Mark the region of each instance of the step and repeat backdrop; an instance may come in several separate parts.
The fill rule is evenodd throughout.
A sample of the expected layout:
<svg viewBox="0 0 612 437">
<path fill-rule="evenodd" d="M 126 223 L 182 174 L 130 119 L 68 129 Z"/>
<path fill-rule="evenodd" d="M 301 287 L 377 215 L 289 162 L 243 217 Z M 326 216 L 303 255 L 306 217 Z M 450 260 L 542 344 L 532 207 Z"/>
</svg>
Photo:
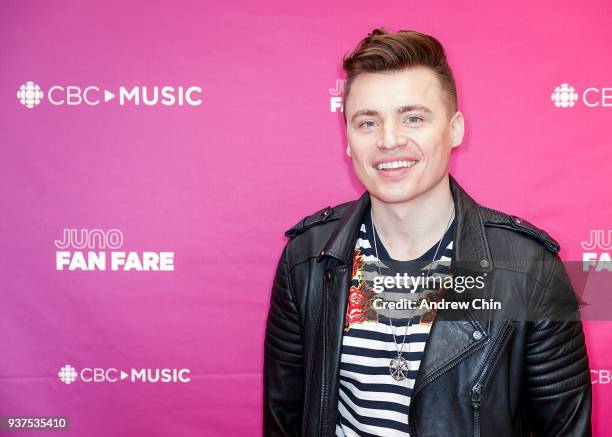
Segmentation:
<svg viewBox="0 0 612 437">
<path fill-rule="evenodd" d="M 364 191 L 352 174 L 342 116 L 342 57 L 374 28 L 412 29 L 435 36 L 445 47 L 458 84 L 459 106 L 467 121 L 463 145 L 453 150 L 450 172 L 480 203 L 530 220 L 560 242 L 562 260 L 584 263 L 586 269 L 604 269 L 612 251 L 612 161 L 610 129 L 612 118 L 612 11 L 608 2 L 407 2 L 392 0 L 379 5 L 360 0 L 331 2 L 69 1 L 4 1 L 0 3 L 0 242 L 0 416 L 67 416 L 70 436 L 247 436 L 261 434 L 263 337 L 272 281 L 288 228 L 318 209 L 357 198 Z M 612 420 L 606 413 L 612 401 L 612 324 L 604 319 L 585 322 L 593 386 L 595 436 L 607 436 Z"/>
</svg>

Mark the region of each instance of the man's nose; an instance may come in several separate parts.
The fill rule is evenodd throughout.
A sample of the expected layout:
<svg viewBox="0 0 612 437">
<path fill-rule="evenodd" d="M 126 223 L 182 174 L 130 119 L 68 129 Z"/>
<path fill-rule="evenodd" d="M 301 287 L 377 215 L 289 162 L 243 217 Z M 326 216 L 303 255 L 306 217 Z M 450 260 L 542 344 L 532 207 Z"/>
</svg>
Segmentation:
<svg viewBox="0 0 612 437">
<path fill-rule="evenodd" d="M 393 122 L 385 123 L 381 136 L 378 140 L 377 144 L 379 148 L 393 149 L 399 146 L 407 144 L 407 138 Z"/>
</svg>

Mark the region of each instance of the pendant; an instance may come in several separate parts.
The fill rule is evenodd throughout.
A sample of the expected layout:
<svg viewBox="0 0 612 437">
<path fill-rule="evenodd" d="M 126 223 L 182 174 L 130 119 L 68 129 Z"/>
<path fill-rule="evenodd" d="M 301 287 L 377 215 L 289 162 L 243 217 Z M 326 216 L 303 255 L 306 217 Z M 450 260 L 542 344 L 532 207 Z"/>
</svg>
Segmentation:
<svg viewBox="0 0 612 437">
<path fill-rule="evenodd" d="M 408 362 L 400 354 L 390 361 L 389 368 L 391 376 L 396 380 L 399 381 L 406 379 L 408 371 Z"/>
</svg>

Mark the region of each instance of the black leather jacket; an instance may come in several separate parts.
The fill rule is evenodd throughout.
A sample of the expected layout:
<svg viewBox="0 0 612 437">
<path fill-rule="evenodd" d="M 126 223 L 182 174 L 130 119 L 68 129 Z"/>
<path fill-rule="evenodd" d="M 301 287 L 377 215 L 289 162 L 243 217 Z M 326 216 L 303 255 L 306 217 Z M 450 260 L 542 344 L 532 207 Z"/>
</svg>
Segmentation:
<svg viewBox="0 0 612 437">
<path fill-rule="evenodd" d="M 582 325 L 578 317 L 575 321 L 536 320 L 531 321 L 478 320 L 468 315 L 464 320 L 447 319 L 441 309 L 432 327 L 413 391 L 409 415 L 410 437 L 469 436 L 585 436 L 591 436 L 591 381 Z M 276 270 L 265 334 L 263 436 L 334 436 L 339 392 L 339 373 L 343 326 L 352 271 L 352 255 L 363 213 L 371 200 L 367 190 L 358 200 L 327 208 L 303 219 L 285 234 L 291 238 L 285 247 Z M 519 299 L 545 308 L 546 290 L 554 284 L 562 284 L 570 291 L 569 279 L 558 255 L 559 245 L 542 230 L 520 218 L 487 208 L 475 202 L 449 173 L 450 186 L 456 208 L 455 249 L 453 263 L 472 262 L 474 272 L 489 272 L 484 295 L 501 297 L 511 304 Z"/>
</svg>

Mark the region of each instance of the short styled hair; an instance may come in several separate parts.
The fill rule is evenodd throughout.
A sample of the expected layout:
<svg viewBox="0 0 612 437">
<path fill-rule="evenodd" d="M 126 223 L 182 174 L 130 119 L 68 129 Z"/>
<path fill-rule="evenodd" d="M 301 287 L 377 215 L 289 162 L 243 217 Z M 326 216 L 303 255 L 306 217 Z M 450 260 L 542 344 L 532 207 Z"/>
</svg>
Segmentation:
<svg viewBox="0 0 612 437">
<path fill-rule="evenodd" d="M 352 52 L 345 54 L 343 61 L 343 69 L 346 74 L 346 83 L 344 89 L 343 103 L 346 103 L 353 80 L 361 73 L 368 73 L 390 71 L 400 71 L 411 67 L 422 66 L 430 68 L 438 79 L 444 95 L 444 100 L 450 118 L 457 110 L 457 97 L 456 86 L 452 71 L 447 61 L 445 50 L 440 42 L 435 37 L 411 30 L 400 30 L 395 33 L 390 33 L 381 27 L 375 29 L 364 38 Z M 347 123 L 346 112 L 342 111 L 345 123 Z"/>
</svg>

